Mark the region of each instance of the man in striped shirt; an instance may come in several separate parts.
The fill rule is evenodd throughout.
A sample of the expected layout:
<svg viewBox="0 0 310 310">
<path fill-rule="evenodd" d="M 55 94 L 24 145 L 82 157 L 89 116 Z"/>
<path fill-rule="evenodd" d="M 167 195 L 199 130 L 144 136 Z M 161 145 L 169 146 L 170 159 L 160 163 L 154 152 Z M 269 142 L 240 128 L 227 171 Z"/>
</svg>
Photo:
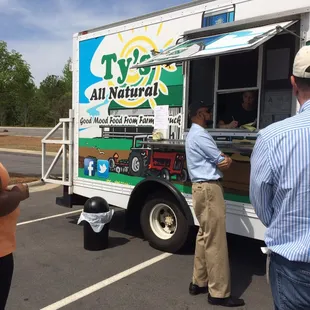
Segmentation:
<svg viewBox="0 0 310 310">
<path fill-rule="evenodd" d="M 259 218 L 267 228 L 265 238 L 266 245 L 271 252 L 270 259 L 270 283 L 276 309 L 310 309 L 310 45 L 300 49 L 295 58 L 291 80 L 294 94 L 301 106 L 299 114 L 271 125 L 259 132 L 251 159 L 250 192 L 250 199 Z"/>
</svg>

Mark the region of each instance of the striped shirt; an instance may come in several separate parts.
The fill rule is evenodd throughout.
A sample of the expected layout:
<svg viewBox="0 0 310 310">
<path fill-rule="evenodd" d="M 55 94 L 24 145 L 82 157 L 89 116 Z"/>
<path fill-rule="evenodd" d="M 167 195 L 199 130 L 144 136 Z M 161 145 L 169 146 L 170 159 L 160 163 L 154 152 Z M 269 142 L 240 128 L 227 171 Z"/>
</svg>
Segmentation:
<svg viewBox="0 0 310 310">
<path fill-rule="evenodd" d="M 267 228 L 265 236 L 265 243 L 270 250 L 292 261 L 310 262 L 310 100 L 303 104 L 298 114 L 294 116 L 273 124 L 262 130 L 258 134 L 257 140 L 251 157 L 250 198 L 257 215 Z"/>
</svg>

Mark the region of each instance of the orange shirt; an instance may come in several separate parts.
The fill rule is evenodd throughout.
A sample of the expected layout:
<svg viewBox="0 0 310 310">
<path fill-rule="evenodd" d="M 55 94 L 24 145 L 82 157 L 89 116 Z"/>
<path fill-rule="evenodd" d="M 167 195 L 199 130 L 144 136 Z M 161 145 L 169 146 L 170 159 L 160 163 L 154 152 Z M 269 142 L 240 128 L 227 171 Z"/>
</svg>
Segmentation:
<svg viewBox="0 0 310 310">
<path fill-rule="evenodd" d="M 2 217 L 0 217 L 0 257 L 3 257 L 10 254 L 14 252 L 16 248 L 16 227 L 18 216 L 19 218 L 20 211 L 19 207 L 14 210 L 14 211 L 7 215 Z"/>
</svg>

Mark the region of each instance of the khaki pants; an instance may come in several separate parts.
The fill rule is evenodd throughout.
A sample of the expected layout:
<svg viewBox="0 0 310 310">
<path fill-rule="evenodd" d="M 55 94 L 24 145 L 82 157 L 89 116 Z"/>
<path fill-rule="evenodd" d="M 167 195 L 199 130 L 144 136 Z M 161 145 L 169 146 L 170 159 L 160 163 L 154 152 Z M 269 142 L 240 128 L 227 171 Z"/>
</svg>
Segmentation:
<svg viewBox="0 0 310 310">
<path fill-rule="evenodd" d="M 192 185 L 193 206 L 197 219 L 200 225 L 196 240 L 196 244 L 193 277 L 193 283 L 201 287 L 208 285 L 210 296 L 217 298 L 224 298 L 230 296 L 230 272 L 226 234 L 226 209 L 222 187 L 219 182 L 206 182 L 204 183 L 196 183 Z"/>
</svg>

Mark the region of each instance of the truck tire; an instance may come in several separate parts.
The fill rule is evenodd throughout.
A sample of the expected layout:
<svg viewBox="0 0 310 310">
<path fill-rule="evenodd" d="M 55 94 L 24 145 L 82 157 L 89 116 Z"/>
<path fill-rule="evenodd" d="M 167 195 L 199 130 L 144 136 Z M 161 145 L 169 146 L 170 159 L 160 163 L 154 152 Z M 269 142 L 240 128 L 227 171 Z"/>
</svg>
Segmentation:
<svg viewBox="0 0 310 310">
<path fill-rule="evenodd" d="M 143 177 L 146 171 L 146 167 L 145 167 L 143 158 L 141 154 L 137 152 L 134 152 L 129 155 L 129 161 L 128 159 L 129 165 L 129 175 L 140 177 Z"/>
<path fill-rule="evenodd" d="M 186 169 L 183 168 L 180 175 L 177 176 L 177 180 L 183 183 L 187 181 L 188 181 L 188 174 L 186 170 Z"/>
<path fill-rule="evenodd" d="M 180 250 L 185 245 L 188 238 L 189 230 L 189 226 L 185 216 L 173 198 L 167 197 L 161 198 L 152 198 L 146 202 L 142 209 L 140 216 L 140 224 L 145 238 L 153 248 L 166 252 L 174 253 Z"/>
<path fill-rule="evenodd" d="M 165 168 L 161 170 L 160 174 L 161 178 L 162 178 L 168 181 L 170 180 L 170 173 L 168 169 Z"/>
</svg>

